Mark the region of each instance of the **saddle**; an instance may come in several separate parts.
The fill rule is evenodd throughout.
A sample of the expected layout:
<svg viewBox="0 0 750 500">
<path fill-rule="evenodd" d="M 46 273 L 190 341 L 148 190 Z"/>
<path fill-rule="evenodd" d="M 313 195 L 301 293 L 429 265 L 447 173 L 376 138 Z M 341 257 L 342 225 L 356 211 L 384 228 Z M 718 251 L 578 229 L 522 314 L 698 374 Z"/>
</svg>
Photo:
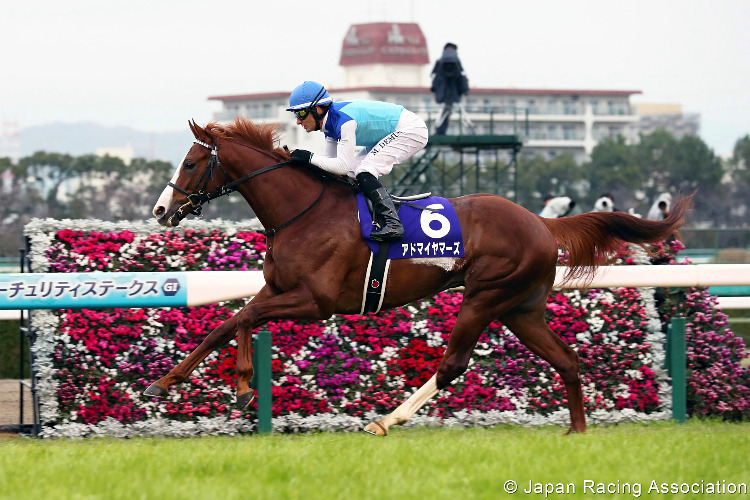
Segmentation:
<svg viewBox="0 0 750 500">
<path fill-rule="evenodd" d="M 427 208 L 415 204 L 411 204 L 408 202 L 424 199 L 429 197 L 433 194 L 430 192 L 418 194 L 407 196 L 399 196 L 391 195 L 391 199 L 395 202 L 393 203 L 398 207 L 404 205 L 423 210 L 430 210 Z M 371 216 L 373 215 L 373 211 L 372 202 L 369 198 L 365 197 L 368 209 Z"/>
</svg>

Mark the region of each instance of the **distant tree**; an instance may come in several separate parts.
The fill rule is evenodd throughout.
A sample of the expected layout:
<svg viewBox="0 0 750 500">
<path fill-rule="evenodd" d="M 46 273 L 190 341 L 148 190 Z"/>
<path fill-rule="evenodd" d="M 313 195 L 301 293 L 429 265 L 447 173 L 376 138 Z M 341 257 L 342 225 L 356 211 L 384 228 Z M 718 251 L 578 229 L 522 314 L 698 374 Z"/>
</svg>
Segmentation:
<svg viewBox="0 0 750 500">
<path fill-rule="evenodd" d="M 577 164 L 572 155 L 560 155 L 549 161 L 538 155 L 533 158 L 519 160 L 517 179 L 518 192 L 517 197 L 518 203 L 535 213 L 541 210 L 543 197 L 548 194 L 554 196 L 567 196 L 578 199 L 583 194 L 581 189 L 585 176 L 581 165 Z"/>
<path fill-rule="evenodd" d="M 634 158 L 639 170 L 643 172 L 642 187 L 646 190 L 649 199 L 655 198 L 659 193 L 670 191 L 670 172 L 675 170 L 675 165 L 678 160 L 677 149 L 677 142 L 673 135 L 664 129 L 659 129 L 647 135 L 641 135 L 639 143 L 634 146 Z"/>
<path fill-rule="evenodd" d="M 735 144 L 730 162 L 734 176 L 736 181 L 746 183 L 750 183 L 750 135 L 745 135 L 745 136 L 737 140 Z"/>
<path fill-rule="evenodd" d="M 727 224 L 734 226 L 746 226 L 747 228 L 750 214 L 750 135 L 746 135 L 737 140 L 734 147 L 732 156 L 727 162 L 727 171 L 731 180 L 728 186 L 726 186 L 728 191 L 722 200 L 727 207 L 728 217 Z"/>
<path fill-rule="evenodd" d="M 68 210 L 66 199 L 67 195 L 73 195 L 79 186 L 98 176 L 116 175 L 122 172 L 125 166 L 121 159 L 107 156 L 103 157 L 92 155 L 84 155 L 77 158 L 67 154 L 40 152 L 35 153 L 31 156 L 21 158 L 18 164 L 13 166 L 14 184 L 17 188 L 25 192 L 35 191 L 45 199 L 51 216 L 60 218 L 73 216 Z M 62 186 L 67 186 L 67 192 L 61 192 Z"/>
<path fill-rule="evenodd" d="M 152 217 L 151 212 L 159 196 L 171 178 L 175 168 L 171 163 L 159 160 L 149 161 L 142 158 L 136 158 L 131 163 L 126 174 L 122 177 L 116 193 L 112 197 L 117 202 L 118 210 L 114 217 L 115 220 L 140 220 Z"/>
<path fill-rule="evenodd" d="M 677 142 L 677 152 L 678 158 L 670 175 L 672 186 L 682 192 L 690 192 L 698 188 L 710 190 L 716 190 L 720 185 L 723 174 L 723 168 L 720 158 L 716 156 L 711 148 L 700 138 L 696 136 L 685 136 Z"/>
<path fill-rule="evenodd" d="M 23 247 L 23 228 L 27 221 L 34 217 L 47 217 L 49 214 L 47 205 L 36 190 L 25 190 L 20 188 L 18 183 L 14 182 L 8 186 L 2 184 L 0 194 L 2 201 L 0 205 L 0 256 L 9 257 L 18 256 L 18 250 Z M 0 158 L 0 174 L 7 171 L 16 172 L 16 166 L 7 158 Z"/>
<path fill-rule="evenodd" d="M 614 194 L 616 207 L 623 210 L 633 206 L 636 202 L 634 195 L 636 191 L 642 188 L 646 177 L 635 157 L 635 148 L 627 143 L 625 137 L 619 135 L 601 140 L 592 150 L 590 161 L 583 164 L 584 175 L 589 184 L 588 194 L 582 200 L 586 207 L 593 207 L 594 202 L 605 193 Z"/>
<path fill-rule="evenodd" d="M 0 173 L 10 168 L 13 175 L 12 186 L 1 194 L 3 202 L 0 206 L 0 255 L 13 256 L 23 244 L 23 227 L 33 218 L 95 218 L 103 220 L 141 220 L 151 217 L 151 210 L 156 200 L 172 175 L 174 168 L 170 163 L 136 158 L 128 166 L 118 157 L 86 155 L 77 157 L 56 153 L 38 152 L 22 159 L 15 165 L 7 159 L 0 158 Z"/>
<path fill-rule="evenodd" d="M 647 135 L 641 135 L 639 143 L 633 146 L 634 160 L 642 174 L 641 190 L 645 195 L 642 202 L 636 209 L 639 213 L 645 213 L 659 194 L 664 192 L 688 194 L 698 188 L 700 192 L 695 201 L 695 209 L 691 216 L 695 219 L 708 220 L 715 218 L 722 218 L 722 210 L 716 200 L 720 200 L 721 182 L 723 171 L 721 161 L 699 137 L 687 136 L 678 140 L 669 132 L 662 128 Z"/>
<path fill-rule="evenodd" d="M 644 184 L 651 198 L 661 192 L 672 191 L 690 192 L 699 187 L 703 190 L 714 190 L 718 188 L 723 174 L 721 161 L 705 143 L 701 138 L 692 136 L 686 136 L 679 140 L 666 130 L 662 129 L 641 137 L 641 141 L 635 148 L 636 153 L 635 157 L 640 167 L 647 176 Z"/>
<path fill-rule="evenodd" d="M 69 202 L 69 211 L 72 217 L 77 218 L 95 217 L 104 220 L 141 220 L 150 217 L 153 205 L 172 174 L 173 167 L 170 163 L 161 161 L 148 161 L 138 157 L 126 166 L 114 158 L 105 156 L 82 177 L 80 185 Z"/>
</svg>

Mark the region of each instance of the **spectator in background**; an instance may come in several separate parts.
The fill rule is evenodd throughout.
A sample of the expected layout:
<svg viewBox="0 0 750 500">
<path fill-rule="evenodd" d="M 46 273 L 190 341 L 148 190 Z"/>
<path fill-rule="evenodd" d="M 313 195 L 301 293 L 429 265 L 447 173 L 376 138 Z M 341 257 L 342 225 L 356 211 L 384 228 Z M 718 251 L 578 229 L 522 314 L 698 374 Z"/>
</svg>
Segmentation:
<svg viewBox="0 0 750 500">
<path fill-rule="evenodd" d="M 593 211 L 598 212 L 610 212 L 619 211 L 614 204 L 614 199 L 612 194 L 608 193 L 602 193 L 599 199 L 596 200 Z"/>
<path fill-rule="evenodd" d="M 559 218 L 568 216 L 576 205 L 576 201 L 568 197 L 563 196 L 559 197 L 554 197 L 547 202 L 539 215 L 544 218 Z"/>
<path fill-rule="evenodd" d="M 650 209 L 647 215 L 647 219 L 652 220 L 662 220 L 668 217 L 672 198 L 671 194 L 667 193 L 662 193 L 653 204 Z"/>
<path fill-rule="evenodd" d="M 454 104 L 460 102 L 462 96 L 468 94 L 469 89 L 468 80 L 457 53 L 457 45 L 450 43 L 445 44 L 442 56 L 435 64 L 431 75 L 432 81 L 431 90 L 435 95 L 435 102 L 443 104 L 442 112 L 436 123 L 435 135 L 445 135 Z"/>
<path fill-rule="evenodd" d="M 540 215 L 544 209 L 554 197 L 553 195 L 547 194 L 549 195 L 545 195 L 543 199 L 543 205 L 539 212 L 536 214 Z"/>
</svg>

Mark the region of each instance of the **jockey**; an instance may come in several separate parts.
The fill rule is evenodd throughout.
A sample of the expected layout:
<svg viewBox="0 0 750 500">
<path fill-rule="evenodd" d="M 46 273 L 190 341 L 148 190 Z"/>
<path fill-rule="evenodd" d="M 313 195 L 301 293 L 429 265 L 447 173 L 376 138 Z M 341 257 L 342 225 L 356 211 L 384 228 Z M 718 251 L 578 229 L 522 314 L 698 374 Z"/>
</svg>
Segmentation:
<svg viewBox="0 0 750 500">
<path fill-rule="evenodd" d="M 297 118 L 296 123 L 304 128 L 307 132 L 320 131 L 324 133 L 326 148 L 324 154 L 314 154 L 309 151 L 297 149 L 291 153 L 292 159 L 312 164 L 334 174 L 347 175 L 356 179 L 365 195 L 372 201 L 378 228 L 372 232 L 371 238 L 378 241 L 400 239 L 405 233 L 392 199 L 378 178 L 391 172 L 394 164 L 402 163 L 424 148 L 428 140 L 428 130 L 424 121 L 412 112 L 399 105 L 383 102 L 359 100 L 334 102 L 321 84 L 307 80 L 292 91 L 288 110 L 293 112 Z M 355 154 L 355 146 L 364 148 Z"/>
</svg>

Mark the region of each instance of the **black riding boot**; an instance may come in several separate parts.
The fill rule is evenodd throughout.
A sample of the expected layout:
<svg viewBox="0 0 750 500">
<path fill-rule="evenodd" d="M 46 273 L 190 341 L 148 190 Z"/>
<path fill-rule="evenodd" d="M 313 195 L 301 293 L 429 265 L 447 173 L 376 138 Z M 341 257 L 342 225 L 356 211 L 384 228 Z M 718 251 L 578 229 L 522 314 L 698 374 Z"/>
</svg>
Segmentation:
<svg viewBox="0 0 750 500">
<path fill-rule="evenodd" d="M 386 241 L 399 239 L 404 236 L 404 230 L 393 201 L 387 191 L 378 180 L 375 176 L 367 172 L 364 172 L 357 175 L 357 180 L 364 193 L 372 202 L 374 211 L 377 217 L 374 217 L 379 229 L 374 230 L 370 236 L 373 240 L 380 241 Z"/>
</svg>

